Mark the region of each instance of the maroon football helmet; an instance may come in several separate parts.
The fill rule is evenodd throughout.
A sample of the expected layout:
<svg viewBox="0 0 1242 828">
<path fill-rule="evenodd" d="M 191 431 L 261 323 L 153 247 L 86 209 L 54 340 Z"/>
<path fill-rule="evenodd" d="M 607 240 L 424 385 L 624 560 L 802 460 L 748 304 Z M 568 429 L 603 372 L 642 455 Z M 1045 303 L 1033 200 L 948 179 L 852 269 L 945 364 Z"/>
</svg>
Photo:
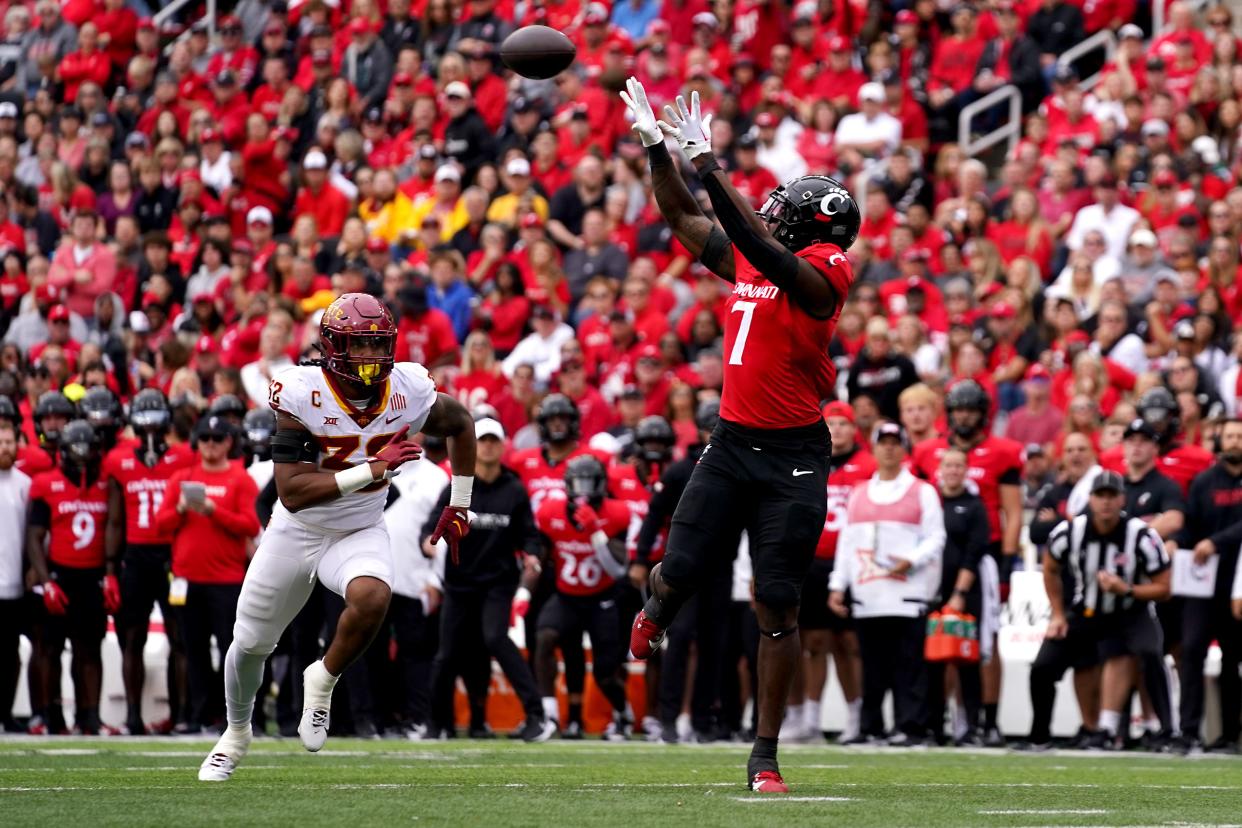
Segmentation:
<svg viewBox="0 0 1242 828">
<path fill-rule="evenodd" d="M 325 311 L 320 324 L 320 348 L 324 356 L 324 366 L 343 380 L 368 386 L 386 379 L 393 369 L 396 340 L 396 326 L 390 313 L 382 302 L 369 294 L 349 293 L 339 297 Z M 358 355 L 357 351 L 364 345 L 371 345 L 370 350 L 379 354 Z"/>
</svg>

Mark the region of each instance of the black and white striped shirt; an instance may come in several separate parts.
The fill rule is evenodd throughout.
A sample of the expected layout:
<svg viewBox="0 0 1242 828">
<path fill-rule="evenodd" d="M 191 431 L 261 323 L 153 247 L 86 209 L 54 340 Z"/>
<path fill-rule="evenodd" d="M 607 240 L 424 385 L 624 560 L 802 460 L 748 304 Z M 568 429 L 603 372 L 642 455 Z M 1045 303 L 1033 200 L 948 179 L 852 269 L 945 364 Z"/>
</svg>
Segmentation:
<svg viewBox="0 0 1242 828">
<path fill-rule="evenodd" d="M 1100 571 L 1107 571 L 1121 578 L 1130 585 L 1146 582 L 1170 566 L 1170 560 L 1158 535 L 1141 519 L 1124 517 L 1110 533 L 1102 535 L 1097 532 L 1088 512 L 1069 520 L 1063 521 L 1055 527 L 1049 539 L 1048 552 L 1060 565 L 1064 604 L 1068 613 L 1088 617 L 1123 612 L 1134 606 L 1135 598 L 1105 592 L 1100 588 L 1097 577 Z"/>
</svg>

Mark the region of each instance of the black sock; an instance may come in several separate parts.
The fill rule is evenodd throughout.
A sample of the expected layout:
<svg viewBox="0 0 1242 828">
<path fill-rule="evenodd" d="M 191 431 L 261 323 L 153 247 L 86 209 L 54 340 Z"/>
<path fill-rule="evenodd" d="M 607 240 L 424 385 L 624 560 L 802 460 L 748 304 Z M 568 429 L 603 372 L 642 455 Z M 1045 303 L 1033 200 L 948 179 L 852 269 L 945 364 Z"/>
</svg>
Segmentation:
<svg viewBox="0 0 1242 828">
<path fill-rule="evenodd" d="M 983 705 L 984 715 L 984 729 L 989 730 L 997 727 L 998 703 L 986 703 Z"/>
<path fill-rule="evenodd" d="M 141 703 L 131 703 L 127 705 L 128 712 L 127 715 L 129 721 L 141 721 Z"/>
<path fill-rule="evenodd" d="M 568 707 L 569 711 L 568 718 L 570 722 L 582 723 L 582 701 L 575 702 L 570 700 Z"/>
<path fill-rule="evenodd" d="M 666 629 L 672 622 L 676 614 L 676 608 L 670 609 L 667 604 L 652 594 L 644 604 L 643 611 L 645 615 L 663 629 Z"/>
<path fill-rule="evenodd" d="M 754 778 L 755 774 L 767 770 L 778 771 L 777 756 L 777 748 L 778 742 L 777 738 L 756 737 L 748 762 L 748 782 Z"/>
</svg>

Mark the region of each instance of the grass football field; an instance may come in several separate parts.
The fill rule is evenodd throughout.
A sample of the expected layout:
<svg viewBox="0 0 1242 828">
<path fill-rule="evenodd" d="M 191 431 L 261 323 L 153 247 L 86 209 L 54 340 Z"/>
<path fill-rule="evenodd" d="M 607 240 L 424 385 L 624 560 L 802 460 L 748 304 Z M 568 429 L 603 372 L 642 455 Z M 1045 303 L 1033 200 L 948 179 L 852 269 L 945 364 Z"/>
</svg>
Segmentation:
<svg viewBox="0 0 1242 828">
<path fill-rule="evenodd" d="M 507 740 L 424 743 L 331 739 L 322 754 L 307 754 L 296 740 L 260 739 L 230 783 L 198 783 L 195 771 L 210 743 L 204 740 L 44 739 L 0 740 L 0 826 L 77 826 L 314 825 L 383 826 L 412 825 L 553 826 L 803 826 L 973 826 L 1242 825 L 1242 758 L 1186 757 L 1059 752 L 1031 756 L 1000 751 L 783 746 L 782 769 L 793 790 L 786 796 L 754 796 L 743 787 L 746 745 L 671 746 L 593 741 L 528 745 Z"/>
</svg>

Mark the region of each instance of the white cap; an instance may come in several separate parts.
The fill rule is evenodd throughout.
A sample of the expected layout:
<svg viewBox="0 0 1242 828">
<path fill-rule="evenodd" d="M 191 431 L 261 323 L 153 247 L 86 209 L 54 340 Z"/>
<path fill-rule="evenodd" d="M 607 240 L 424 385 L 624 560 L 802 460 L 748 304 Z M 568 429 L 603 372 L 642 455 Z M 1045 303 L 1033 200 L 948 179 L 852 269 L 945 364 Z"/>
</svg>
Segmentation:
<svg viewBox="0 0 1242 828">
<path fill-rule="evenodd" d="M 0 118 L 12 118 L 16 119 L 18 116 L 18 109 L 15 103 L 8 101 L 0 102 Z"/>
<path fill-rule="evenodd" d="M 529 162 L 525 158 L 515 157 L 508 162 L 505 169 L 508 175 L 515 176 L 529 176 L 531 173 L 531 167 Z"/>
<path fill-rule="evenodd" d="M 861 86 L 858 93 L 860 101 L 869 101 L 881 103 L 885 102 L 885 94 L 882 84 L 875 82 L 868 82 Z"/>
<path fill-rule="evenodd" d="M 434 176 L 435 183 L 446 181 L 460 182 L 461 178 L 460 174 L 456 167 L 450 164 L 444 164 L 437 169 Z"/>
<path fill-rule="evenodd" d="M 453 81 L 446 85 L 444 91 L 445 97 L 459 97 L 469 99 L 472 97 L 470 89 L 464 82 L 458 81 Z"/>
<path fill-rule="evenodd" d="M 247 224 L 256 223 L 262 223 L 271 226 L 273 223 L 273 217 L 270 209 L 261 205 L 251 208 L 247 215 Z"/>
<path fill-rule="evenodd" d="M 590 438 L 588 448 L 595 451 L 601 451 L 614 456 L 619 455 L 621 447 L 619 442 L 616 437 L 606 432 L 599 432 Z"/>
<path fill-rule="evenodd" d="M 1210 166 L 1214 166 L 1220 163 L 1220 154 L 1219 145 L 1215 139 L 1208 135 L 1202 135 L 1191 141 L 1191 150 L 1198 154 L 1203 162 Z"/>
<path fill-rule="evenodd" d="M 327 168 L 327 157 L 318 149 L 309 151 L 304 158 L 302 166 L 304 170 L 323 170 Z"/>
<path fill-rule="evenodd" d="M 1168 124 L 1162 120 L 1153 118 L 1144 121 L 1141 127 L 1141 134 L 1144 136 L 1167 136 L 1170 130 Z"/>
<path fill-rule="evenodd" d="M 696 26 L 701 25 L 709 26 L 714 29 L 719 29 L 719 20 L 713 12 L 704 11 L 695 14 L 692 19 L 692 25 Z"/>
<path fill-rule="evenodd" d="M 1152 231 L 1144 228 L 1140 228 L 1131 234 L 1129 240 L 1130 245 L 1150 247 L 1156 247 L 1157 243 L 1157 237 Z"/>
<path fill-rule="evenodd" d="M 488 436 L 497 438 L 503 441 L 505 438 L 505 433 L 502 425 L 496 420 L 487 416 L 475 422 L 476 440 Z"/>
<path fill-rule="evenodd" d="M 1143 30 L 1138 26 L 1132 23 L 1128 23 L 1120 27 L 1118 31 L 1118 39 L 1123 40 L 1130 38 L 1142 40 L 1144 36 Z"/>
<path fill-rule="evenodd" d="M 144 312 L 140 310 L 133 310 L 129 315 L 129 326 L 134 333 L 150 333 L 150 323 L 148 318 Z"/>
</svg>

